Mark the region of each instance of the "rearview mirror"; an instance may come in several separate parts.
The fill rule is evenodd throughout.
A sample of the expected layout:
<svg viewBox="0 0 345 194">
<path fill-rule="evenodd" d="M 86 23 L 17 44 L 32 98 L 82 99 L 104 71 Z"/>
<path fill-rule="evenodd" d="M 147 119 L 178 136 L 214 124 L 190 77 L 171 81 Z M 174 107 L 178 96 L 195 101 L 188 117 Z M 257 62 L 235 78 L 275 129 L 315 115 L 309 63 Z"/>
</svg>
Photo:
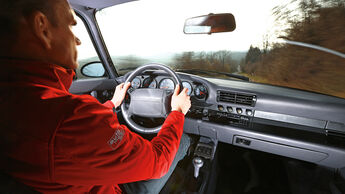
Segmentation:
<svg viewBox="0 0 345 194">
<path fill-rule="evenodd" d="M 221 14 L 212 14 L 206 15 L 190 18 L 185 21 L 184 29 L 184 33 L 187 34 L 209 34 L 223 32 L 230 32 L 236 29 L 236 25 L 234 16 L 230 13 L 223 13 Z"/>
<path fill-rule="evenodd" d="M 105 74 L 105 70 L 102 63 L 100 62 L 92 62 L 85 65 L 81 68 L 81 72 L 84 76 L 91 77 L 103 77 Z"/>
</svg>

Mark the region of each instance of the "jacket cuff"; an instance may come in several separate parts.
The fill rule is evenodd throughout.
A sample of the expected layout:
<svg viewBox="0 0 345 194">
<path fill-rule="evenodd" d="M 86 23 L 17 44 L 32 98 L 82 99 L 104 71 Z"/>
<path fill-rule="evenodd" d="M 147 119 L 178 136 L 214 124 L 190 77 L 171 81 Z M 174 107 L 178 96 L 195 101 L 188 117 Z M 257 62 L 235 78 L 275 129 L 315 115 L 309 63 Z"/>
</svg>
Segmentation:
<svg viewBox="0 0 345 194">
<path fill-rule="evenodd" d="M 106 101 L 103 105 L 109 108 L 114 109 L 115 107 L 115 106 L 112 101 L 108 100 L 109 101 Z"/>
<path fill-rule="evenodd" d="M 182 112 L 174 110 L 173 112 L 172 110 L 170 114 L 178 115 L 179 116 L 183 116 L 184 117 L 185 116 Z"/>
</svg>

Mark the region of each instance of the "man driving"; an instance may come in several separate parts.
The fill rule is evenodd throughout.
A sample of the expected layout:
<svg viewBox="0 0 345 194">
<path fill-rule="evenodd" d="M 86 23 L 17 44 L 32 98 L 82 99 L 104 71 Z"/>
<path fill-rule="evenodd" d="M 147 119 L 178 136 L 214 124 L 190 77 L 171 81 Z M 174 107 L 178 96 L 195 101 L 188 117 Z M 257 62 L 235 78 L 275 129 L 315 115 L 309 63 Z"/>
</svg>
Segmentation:
<svg viewBox="0 0 345 194">
<path fill-rule="evenodd" d="M 72 27 L 76 24 L 73 11 L 66 0 L 18 0 L 14 1 L 0 0 L 0 24 L 3 28 L 0 32 L 0 65 L 1 69 L 0 76 L 0 171 L 35 191 L 46 193 L 121 193 L 120 185 L 128 193 L 158 193 L 163 186 L 177 162 L 184 157 L 189 141 L 187 137 L 183 135 L 184 116 L 191 106 L 190 99 L 185 88 L 180 93 L 177 85 L 172 96 L 170 113 L 156 137 L 149 141 L 132 132 L 125 125 L 120 125 L 113 109 L 121 105 L 130 83 L 118 85 L 112 100 L 102 104 L 89 95 L 75 95 L 68 92 L 74 76 L 74 70 L 78 67 L 76 46 L 82 44 L 72 31 Z"/>
</svg>

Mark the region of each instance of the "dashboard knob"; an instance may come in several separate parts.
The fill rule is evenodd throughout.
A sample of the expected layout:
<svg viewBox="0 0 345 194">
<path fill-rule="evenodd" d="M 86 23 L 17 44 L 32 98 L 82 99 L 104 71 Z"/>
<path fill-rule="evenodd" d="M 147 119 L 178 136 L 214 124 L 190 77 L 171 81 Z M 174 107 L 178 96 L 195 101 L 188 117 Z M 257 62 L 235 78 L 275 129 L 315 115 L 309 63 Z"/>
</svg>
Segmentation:
<svg viewBox="0 0 345 194">
<path fill-rule="evenodd" d="M 242 109 L 241 108 L 237 108 L 236 111 L 238 114 L 242 114 Z"/>
</svg>

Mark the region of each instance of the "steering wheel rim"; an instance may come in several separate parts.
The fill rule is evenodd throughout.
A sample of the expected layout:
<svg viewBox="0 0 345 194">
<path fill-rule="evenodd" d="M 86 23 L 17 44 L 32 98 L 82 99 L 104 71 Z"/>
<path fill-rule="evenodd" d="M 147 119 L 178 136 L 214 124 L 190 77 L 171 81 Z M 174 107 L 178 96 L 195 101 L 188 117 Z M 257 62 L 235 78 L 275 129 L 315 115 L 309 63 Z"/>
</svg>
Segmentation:
<svg viewBox="0 0 345 194">
<path fill-rule="evenodd" d="M 183 89 L 182 82 L 179 78 L 177 74 L 170 68 L 167 66 L 163 64 L 157 63 L 150 63 L 139 67 L 132 72 L 127 78 L 125 82 L 126 83 L 131 82 L 135 77 L 139 75 L 143 72 L 150 69 L 162 70 L 169 74 L 173 79 L 174 83 L 180 85 L 180 92 Z M 162 126 L 162 125 L 156 127 L 150 128 L 144 127 L 135 123 L 131 117 L 132 116 L 129 112 L 129 109 L 126 109 L 125 104 L 126 103 L 122 103 L 121 108 L 121 112 L 122 110 L 123 117 L 127 124 L 135 131 L 141 133 L 147 134 L 158 133 Z"/>
</svg>

